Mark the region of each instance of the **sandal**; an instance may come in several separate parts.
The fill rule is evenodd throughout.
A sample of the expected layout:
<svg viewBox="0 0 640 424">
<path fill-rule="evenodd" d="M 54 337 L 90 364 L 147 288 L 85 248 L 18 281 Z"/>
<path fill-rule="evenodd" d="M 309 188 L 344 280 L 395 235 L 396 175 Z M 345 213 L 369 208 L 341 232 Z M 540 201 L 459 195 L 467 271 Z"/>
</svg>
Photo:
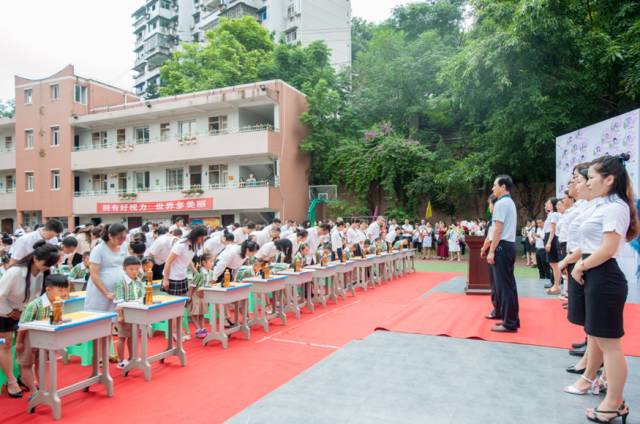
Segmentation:
<svg viewBox="0 0 640 424">
<path fill-rule="evenodd" d="M 574 385 L 567 386 L 562 390 L 566 393 L 577 395 L 585 395 L 589 393 L 596 395 L 600 394 L 602 392 L 606 392 L 607 388 L 607 384 L 601 378 L 597 378 L 593 380 L 590 379 L 583 374 L 582 373 L 581 379 L 585 380 L 590 383 L 590 387 L 584 390 L 580 390 Z"/>
<path fill-rule="evenodd" d="M 625 424 L 629 413 L 629 409 L 623 401 L 619 408 L 614 411 L 603 411 L 596 408 L 592 410 L 588 410 L 586 416 L 589 421 L 600 423 L 610 423 L 619 417 L 623 418 L 622 419 L 622 423 Z M 600 418 L 599 414 L 616 414 L 608 419 Z"/>
<path fill-rule="evenodd" d="M 551 289 L 547 289 L 546 292 L 549 295 L 557 295 L 561 293 L 561 290 L 559 289 L 555 290 Z"/>
<path fill-rule="evenodd" d="M 15 380 L 12 382 L 7 382 L 5 385 L 7 393 L 10 398 L 22 398 L 23 396 L 23 391 L 21 390 L 12 393 L 9 389 L 9 384 L 13 384 L 18 385 L 17 381 Z"/>
</svg>

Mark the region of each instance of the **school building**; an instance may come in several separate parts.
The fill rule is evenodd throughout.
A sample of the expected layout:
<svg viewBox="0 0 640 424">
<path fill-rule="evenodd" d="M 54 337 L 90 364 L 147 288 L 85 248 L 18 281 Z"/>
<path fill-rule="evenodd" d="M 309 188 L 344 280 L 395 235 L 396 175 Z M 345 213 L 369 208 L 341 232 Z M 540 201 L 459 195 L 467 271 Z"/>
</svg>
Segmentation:
<svg viewBox="0 0 640 424">
<path fill-rule="evenodd" d="M 147 221 L 167 223 L 181 216 L 193 223 L 224 224 L 249 219 L 258 222 L 269 221 L 274 217 L 303 220 L 307 211 L 309 158 L 300 152 L 299 144 L 307 133 L 299 118 L 308 106 L 302 93 L 280 80 L 268 81 L 149 100 L 144 100 L 125 90 L 75 75 L 72 65 L 49 77 L 39 81 L 15 76 L 16 109 L 15 118 L 0 118 L 0 223 L 4 231 L 11 231 L 18 224 L 33 225 L 55 216 L 70 227 L 80 224 L 123 222 L 132 229 Z"/>
</svg>

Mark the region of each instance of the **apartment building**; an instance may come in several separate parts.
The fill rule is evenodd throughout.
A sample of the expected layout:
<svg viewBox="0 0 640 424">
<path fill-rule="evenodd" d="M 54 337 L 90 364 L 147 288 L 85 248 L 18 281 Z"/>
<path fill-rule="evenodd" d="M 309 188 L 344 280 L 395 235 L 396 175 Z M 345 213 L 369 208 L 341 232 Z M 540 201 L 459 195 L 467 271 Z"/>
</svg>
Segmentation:
<svg viewBox="0 0 640 424">
<path fill-rule="evenodd" d="M 135 91 L 140 94 L 144 93 L 151 83 L 159 85 L 159 75 L 160 67 L 183 42 L 204 42 L 206 38 L 205 33 L 216 26 L 221 17 L 232 18 L 252 16 L 273 34 L 276 40 L 284 39 L 287 43 L 299 43 L 304 46 L 318 40 L 324 41 L 332 51 L 332 64 L 337 68 L 347 67 L 351 65 L 351 7 L 350 0 L 147 0 L 132 14 L 136 56 L 134 67 Z"/>
<path fill-rule="evenodd" d="M 168 222 L 180 216 L 194 223 L 225 224 L 245 219 L 263 222 L 276 216 L 304 219 L 307 206 L 307 175 L 310 160 L 299 152 L 299 144 L 306 132 L 298 118 L 306 109 L 306 96 L 281 81 L 271 81 L 143 101 L 126 91 L 92 80 L 76 76 L 71 65 L 53 76 L 38 81 L 16 77 L 16 119 L 0 120 L 0 206 L 1 223 L 8 228 L 13 221 L 31 225 L 56 216 L 71 227 L 82 223 L 123 222 L 130 227 L 139 226 L 143 221 Z"/>
</svg>

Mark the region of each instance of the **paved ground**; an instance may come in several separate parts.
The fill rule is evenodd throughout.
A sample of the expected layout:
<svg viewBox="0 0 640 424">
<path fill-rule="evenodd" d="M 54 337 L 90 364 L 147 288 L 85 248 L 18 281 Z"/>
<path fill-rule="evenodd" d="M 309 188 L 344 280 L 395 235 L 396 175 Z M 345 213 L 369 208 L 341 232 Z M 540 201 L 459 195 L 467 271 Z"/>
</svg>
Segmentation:
<svg viewBox="0 0 640 424">
<path fill-rule="evenodd" d="M 513 424 L 572 424 L 585 423 L 584 409 L 598 404 L 600 396 L 574 396 L 562 393 L 562 387 L 574 381 L 574 377 L 563 370 L 571 362 L 565 350 L 510 344 L 386 332 L 377 332 L 363 340 L 352 342 L 230 419 L 230 423 L 410 423 L 461 424 L 472 423 Z M 640 403 L 640 358 L 629 358 L 629 379 L 626 389 L 626 398 L 633 412 Z M 627 424 L 640 424 L 640 414 L 631 413 Z"/>
</svg>

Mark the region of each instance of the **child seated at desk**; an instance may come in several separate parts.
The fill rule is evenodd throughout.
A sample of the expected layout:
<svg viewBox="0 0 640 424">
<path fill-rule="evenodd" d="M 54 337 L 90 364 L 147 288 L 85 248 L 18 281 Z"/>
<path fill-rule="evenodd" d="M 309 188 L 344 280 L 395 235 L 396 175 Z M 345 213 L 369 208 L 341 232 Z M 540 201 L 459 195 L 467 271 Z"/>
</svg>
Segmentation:
<svg viewBox="0 0 640 424">
<path fill-rule="evenodd" d="M 141 265 L 141 260 L 134 256 L 130 256 L 125 258 L 123 263 L 124 275 L 122 279 L 116 283 L 116 292 L 114 302 L 117 305 L 124 302 L 141 302 L 144 296 L 144 286 L 140 277 Z M 118 363 L 117 366 L 120 369 L 126 368 L 129 362 L 124 356 L 125 352 L 125 345 L 128 346 L 129 354 L 132 355 L 131 324 L 124 323 L 124 316 L 121 308 L 115 307 L 118 313 L 117 324 L 117 333 L 118 337 L 117 350 Z"/>
<path fill-rule="evenodd" d="M 195 334 L 196 337 L 202 339 L 206 337 L 208 332 L 204 324 L 204 316 L 208 310 L 208 305 L 204 300 L 204 293 L 199 288 L 210 285 L 213 278 L 212 270 L 213 266 L 213 256 L 209 253 L 203 253 L 199 260 L 198 272 L 193 277 L 189 285 L 189 301 L 187 305 L 187 310 L 196 329 Z"/>
<path fill-rule="evenodd" d="M 87 282 L 90 273 L 89 264 L 90 252 L 85 252 L 82 256 L 82 262 L 74 266 L 70 271 L 69 278 L 74 279 L 83 279 Z"/>
<path fill-rule="evenodd" d="M 51 274 L 46 277 L 45 282 L 45 293 L 28 304 L 22 313 L 20 319 L 20 323 L 44 320 L 48 319 L 51 312 L 53 301 L 57 298 L 64 298 L 68 292 L 69 284 L 67 277 L 61 274 Z M 32 349 L 27 334 L 27 330 L 19 329 L 16 342 L 17 361 L 21 369 L 22 382 L 33 396 L 37 390 L 35 379 L 34 365 L 37 357 L 37 349 Z"/>
</svg>

